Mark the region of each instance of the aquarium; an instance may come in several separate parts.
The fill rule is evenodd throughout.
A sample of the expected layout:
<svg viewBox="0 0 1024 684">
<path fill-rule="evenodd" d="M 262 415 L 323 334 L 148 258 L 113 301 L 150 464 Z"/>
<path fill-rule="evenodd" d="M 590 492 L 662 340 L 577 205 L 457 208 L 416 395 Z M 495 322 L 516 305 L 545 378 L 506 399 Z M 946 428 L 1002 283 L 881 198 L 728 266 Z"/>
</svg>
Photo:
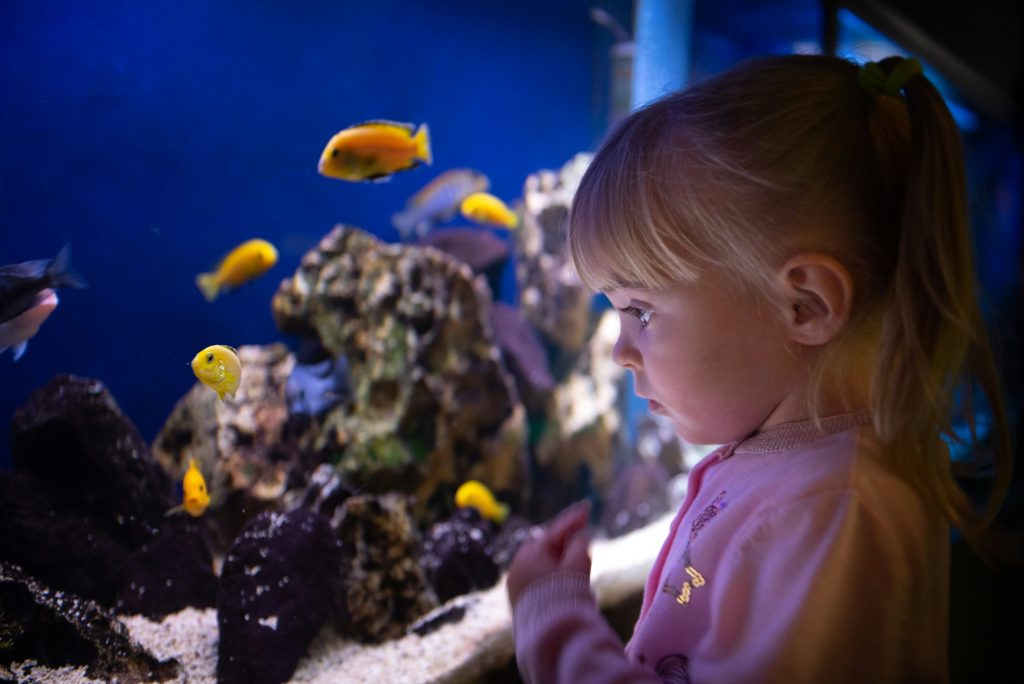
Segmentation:
<svg viewBox="0 0 1024 684">
<path fill-rule="evenodd" d="M 628 634 L 648 569 L 685 490 L 687 471 L 709 448 L 683 443 L 668 422 L 634 399 L 629 374 L 610 360 L 619 317 L 579 281 L 565 251 L 565 227 L 575 190 L 601 137 L 645 94 L 719 71 L 751 53 L 821 51 L 821 3 L 671 2 L 672 26 L 639 22 L 632 0 L 307 2 L 158 0 L 143 3 L 10 0 L 0 6 L 0 408 L 0 679 L 17 681 L 426 682 L 517 681 L 504 576 L 515 550 L 537 525 L 578 499 L 592 501 L 594 587 L 601 604 Z M 1019 305 L 1020 157 L 1002 145 L 1009 133 L 950 89 L 968 133 L 981 197 L 978 248 L 1000 312 Z M 633 78 L 683 35 L 687 62 L 673 61 L 671 84 Z M 863 44 L 866 27 L 850 14 L 842 49 Z"/>
</svg>

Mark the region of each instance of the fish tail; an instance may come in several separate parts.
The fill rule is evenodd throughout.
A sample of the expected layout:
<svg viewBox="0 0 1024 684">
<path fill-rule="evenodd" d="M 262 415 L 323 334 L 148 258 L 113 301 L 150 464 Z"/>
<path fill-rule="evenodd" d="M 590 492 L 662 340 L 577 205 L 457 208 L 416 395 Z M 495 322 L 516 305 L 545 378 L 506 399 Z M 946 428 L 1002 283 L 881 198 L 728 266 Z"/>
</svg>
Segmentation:
<svg viewBox="0 0 1024 684">
<path fill-rule="evenodd" d="M 495 522 L 499 524 L 503 523 L 507 518 L 509 514 L 509 506 L 506 504 L 499 503 L 496 507 L 494 518 Z"/>
<path fill-rule="evenodd" d="M 403 241 L 407 241 L 412 234 L 417 218 L 417 212 L 408 210 L 392 214 L 392 224 L 398 231 Z"/>
<path fill-rule="evenodd" d="M 211 302 L 215 300 L 219 292 L 219 283 L 215 273 L 203 273 L 196 277 L 195 282 L 197 286 L 203 294 L 206 299 Z"/>
<path fill-rule="evenodd" d="M 74 270 L 70 263 L 70 243 L 66 243 L 60 250 L 47 269 L 53 286 L 60 287 L 85 288 L 87 285 L 83 278 Z"/>
<path fill-rule="evenodd" d="M 413 139 L 416 144 L 416 157 L 423 161 L 427 165 L 432 165 L 432 158 L 429 131 L 427 124 L 425 123 L 420 126 Z"/>
</svg>

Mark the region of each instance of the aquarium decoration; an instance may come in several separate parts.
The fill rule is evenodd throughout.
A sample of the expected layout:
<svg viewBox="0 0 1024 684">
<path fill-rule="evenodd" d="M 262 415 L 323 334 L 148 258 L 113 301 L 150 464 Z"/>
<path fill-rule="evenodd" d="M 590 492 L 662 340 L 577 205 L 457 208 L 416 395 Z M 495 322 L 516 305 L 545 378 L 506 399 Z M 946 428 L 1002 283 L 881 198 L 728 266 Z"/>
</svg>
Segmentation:
<svg viewBox="0 0 1024 684">
<path fill-rule="evenodd" d="M 295 343 L 231 348 L 243 370 L 235 388 L 223 398 L 199 381 L 177 402 L 150 449 L 100 381 L 63 375 L 36 391 L 14 417 L 14 470 L 0 475 L 0 654 L 48 665 L 84 666 L 90 677 L 184 681 L 186 676 L 225 682 L 285 682 L 317 659 L 357 663 L 393 643 L 463 643 L 445 679 L 469 681 L 511 658 L 510 621 L 500 577 L 533 525 L 575 499 L 591 497 L 597 522 L 616 535 L 637 528 L 665 511 L 664 482 L 683 468 L 678 448 L 653 421 L 640 426 L 636 448 L 626 445 L 626 373 L 609 360 L 618 325 L 614 313 L 598 311 L 566 258 L 565 231 L 571 198 L 591 157 L 579 154 L 559 170 L 530 174 L 515 206 L 519 224 L 499 239 L 496 229 L 477 227 L 432 228 L 414 243 L 387 244 L 356 226 L 336 225 L 303 258 L 295 273 L 281 281 L 270 305 L 276 324 Z M 40 660 L 40 642 L 75 632 L 85 645 L 58 663 Z M 496 290 L 509 258 L 513 259 L 520 297 L 512 304 Z M 183 508 L 182 483 L 202 483 L 209 504 Z M 177 633 L 186 622 L 207 636 L 203 647 L 182 647 Z M 626 584 L 639 592 L 642 574 Z"/>
</svg>

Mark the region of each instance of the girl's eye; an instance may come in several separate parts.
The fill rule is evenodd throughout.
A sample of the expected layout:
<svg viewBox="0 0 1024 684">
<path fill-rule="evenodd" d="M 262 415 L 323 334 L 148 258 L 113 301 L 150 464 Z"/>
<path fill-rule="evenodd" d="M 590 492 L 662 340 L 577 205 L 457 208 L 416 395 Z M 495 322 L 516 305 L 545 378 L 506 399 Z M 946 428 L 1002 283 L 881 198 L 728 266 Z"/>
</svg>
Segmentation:
<svg viewBox="0 0 1024 684">
<path fill-rule="evenodd" d="M 635 306 L 629 306 L 622 309 L 623 312 L 635 317 L 640 321 L 641 328 L 645 327 L 651 321 L 652 311 L 647 309 L 642 309 Z"/>
</svg>

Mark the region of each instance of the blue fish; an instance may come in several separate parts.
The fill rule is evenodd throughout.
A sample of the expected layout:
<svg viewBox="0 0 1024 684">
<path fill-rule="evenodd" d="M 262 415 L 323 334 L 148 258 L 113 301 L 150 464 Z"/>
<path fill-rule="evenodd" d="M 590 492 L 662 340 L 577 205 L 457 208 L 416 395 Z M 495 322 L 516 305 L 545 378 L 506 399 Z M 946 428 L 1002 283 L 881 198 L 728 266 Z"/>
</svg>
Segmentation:
<svg viewBox="0 0 1024 684">
<path fill-rule="evenodd" d="M 489 180 L 487 176 L 477 171 L 469 169 L 451 169 L 439 175 L 409 199 L 404 211 L 392 215 L 392 223 L 399 232 L 403 241 L 408 241 L 414 234 L 422 238 L 438 222 L 449 219 L 455 215 L 463 199 L 476 192 L 483 192 L 489 188 Z"/>
<path fill-rule="evenodd" d="M 349 399 L 351 395 L 348 364 L 344 356 L 312 364 L 296 363 L 285 384 L 285 397 L 290 415 L 299 415 L 318 416 L 337 405 Z"/>
</svg>

